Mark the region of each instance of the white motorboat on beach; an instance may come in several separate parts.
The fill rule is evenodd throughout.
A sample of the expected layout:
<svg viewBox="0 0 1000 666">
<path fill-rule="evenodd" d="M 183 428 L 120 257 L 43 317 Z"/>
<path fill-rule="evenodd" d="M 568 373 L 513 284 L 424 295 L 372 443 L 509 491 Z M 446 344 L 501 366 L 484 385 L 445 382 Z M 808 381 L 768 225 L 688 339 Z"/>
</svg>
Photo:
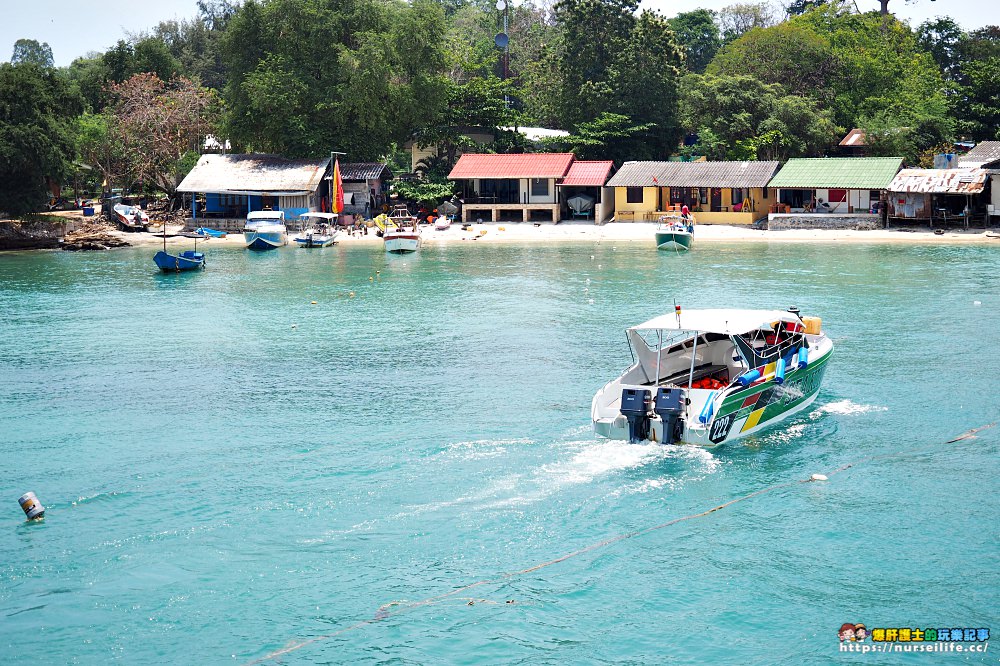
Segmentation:
<svg viewBox="0 0 1000 666">
<path fill-rule="evenodd" d="M 607 437 L 635 442 L 647 440 L 666 444 L 681 443 L 713 446 L 751 434 L 776 423 L 808 407 L 816 398 L 833 349 L 832 341 L 822 332 L 819 317 L 800 317 L 797 311 L 726 309 L 684 310 L 677 306 L 675 313 L 665 314 L 626 330 L 635 362 L 618 377 L 601 388 L 592 400 L 591 413 L 595 433 Z"/>
<path fill-rule="evenodd" d="M 244 228 L 244 235 L 246 247 L 253 250 L 271 250 L 288 244 L 287 238 L 284 211 L 268 211 L 253 211 L 247 214 L 247 221 Z"/>
<path fill-rule="evenodd" d="M 405 224 L 401 225 L 387 225 L 383 235 L 384 245 L 386 252 L 398 254 L 414 253 L 420 248 L 421 242 L 421 234 L 418 222 L 414 219 L 410 225 Z"/>
<path fill-rule="evenodd" d="M 139 207 L 135 206 L 118 203 L 113 205 L 114 220 L 123 231 L 146 231 L 150 222 L 148 214 Z"/>
<path fill-rule="evenodd" d="M 339 215 L 335 213 L 323 212 L 309 212 L 301 214 L 300 218 L 315 221 L 295 236 L 294 240 L 300 247 L 311 248 L 321 248 L 336 244 L 339 233 L 336 226 Z"/>
</svg>

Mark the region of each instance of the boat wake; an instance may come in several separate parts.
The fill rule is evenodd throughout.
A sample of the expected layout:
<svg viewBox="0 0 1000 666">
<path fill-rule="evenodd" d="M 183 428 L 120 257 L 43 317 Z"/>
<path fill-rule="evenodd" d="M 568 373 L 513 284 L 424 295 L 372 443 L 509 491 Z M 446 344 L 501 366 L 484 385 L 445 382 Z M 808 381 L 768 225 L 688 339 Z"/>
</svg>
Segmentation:
<svg viewBox="0 0 1000 666">
<path fill-rule="evenodd" d="M 864 414 L 872 412 L 879 412 L 888 411 L 887 407 L 875 405 L 867 405 L 855 403 L 848 399 L 844 399 L 823 405 L 809 415 L 813 418 L 817 418 L 825 413 L 839 415 L 855 415 Z"/>
</svg>

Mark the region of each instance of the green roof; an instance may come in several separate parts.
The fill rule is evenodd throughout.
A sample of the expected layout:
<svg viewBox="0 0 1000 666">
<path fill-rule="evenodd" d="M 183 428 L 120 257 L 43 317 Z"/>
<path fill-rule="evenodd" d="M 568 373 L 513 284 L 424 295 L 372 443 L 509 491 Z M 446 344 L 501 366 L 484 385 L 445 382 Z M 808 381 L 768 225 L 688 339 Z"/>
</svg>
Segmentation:
<svg viewBox="0 0 1000 666">
<path fill-rule="evenodd" d="M 796 189 L 834 188 L 841 189 L 886 189 L 901 167 L 903 158 L 899 157 L 872 157 L 870 158 L 791 158 L 785 165 L 770 181 L 768 187 L 773 188 Z"/>
</svg>

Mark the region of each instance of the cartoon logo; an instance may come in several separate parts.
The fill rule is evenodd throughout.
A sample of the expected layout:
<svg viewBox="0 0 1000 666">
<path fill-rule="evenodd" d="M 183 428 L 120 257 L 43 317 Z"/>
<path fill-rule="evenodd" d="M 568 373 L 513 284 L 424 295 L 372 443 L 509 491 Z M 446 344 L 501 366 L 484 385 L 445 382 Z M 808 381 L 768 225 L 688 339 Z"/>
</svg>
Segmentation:
<svg viewBox="0 0 1000 666">
<path fill-rule="evenodd" d="M 840 642 L 853 642 L 856 640 L 855 625 L 854 623 L 844 623 L 839 630 L 839 636 Z"/>
<path fill-rule="evenodd" d="M 854 641 L 858 642 L 864 642 L 868 634 L 867 630 L 864 624 L 859 623 L 854 625 L 855 635 Z"/>
</svg>

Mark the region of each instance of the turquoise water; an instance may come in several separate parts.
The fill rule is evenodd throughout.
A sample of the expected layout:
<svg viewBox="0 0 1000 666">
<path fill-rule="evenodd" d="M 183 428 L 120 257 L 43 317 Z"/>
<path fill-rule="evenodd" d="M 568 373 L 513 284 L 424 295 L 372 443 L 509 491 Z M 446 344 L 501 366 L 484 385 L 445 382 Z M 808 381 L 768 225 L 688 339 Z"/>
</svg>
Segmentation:
<svg viewBox="0 0 1000 666">
<path fill-rule="evenodd" d="M 426 246 L 417 256 L 386 256 L 378 246 L 255 253 L 207 245 L 208 270 L 197 274 L 157 275 L 148 248 L 96 253 L 14 253 L 0 259 L 0 663 L 244 664 L 289 649 L 272 663 L 822 663 L 838 661 L 837 629 L 848 620 L 872 627 L 989 627 L 999 632 L 998 465 L 1000 427 L 945 445 L 959 433 L 1000 419 L 996 385 L 1000 344 L 1000 247 L 705 243 L 687 256 L 653 252 L 647 244 Z M 817 403 L 782 429 L 710 451 L 598 440 L 590 431 L 589 406 L 594 392 L 630 362 L 623 328 L 670 310 L 675 300 L 687 307 L 798 307 L 821 317 L 837 348 Z M 734 498 L 876 456 L 818 483 L 792 484 L 702 517 L 610 544 L 529 573 L 505 577 L 612 537 L 709 509 Z M 26 525 L 16 499 L 31 489 L 48 509 L 44 523 Z M 418 606 L 410 605 L 482 580 L 492 581 Z M 930 663 L 931 655 L 903 655 L 892 662 Z M 977 662 L 995 655 L 946 657 Z"/>
</svg>

